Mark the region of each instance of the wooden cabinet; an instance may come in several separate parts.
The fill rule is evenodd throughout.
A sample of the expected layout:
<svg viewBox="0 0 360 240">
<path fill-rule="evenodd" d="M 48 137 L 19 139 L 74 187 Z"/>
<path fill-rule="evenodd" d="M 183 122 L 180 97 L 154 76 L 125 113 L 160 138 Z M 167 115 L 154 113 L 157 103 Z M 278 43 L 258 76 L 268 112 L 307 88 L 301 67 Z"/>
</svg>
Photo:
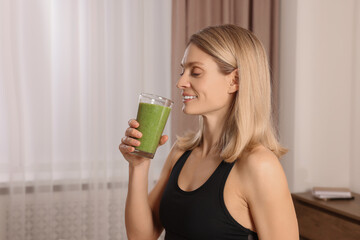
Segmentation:
<svg viewBox="0 0 360 240">
<path fill-rule="evenodd" d="M 317 199 L 312 196 L 311 192 L 307 192 L 303 193 L 296 193 L 292 194 L 293 199 L 298 221 L 300 234 L 303 239 L 316 240 L 360 240 L 360 194 L 354 193 L 355 199 L 351 200 L 330 200 L 326 201 Z"/>
</svg>

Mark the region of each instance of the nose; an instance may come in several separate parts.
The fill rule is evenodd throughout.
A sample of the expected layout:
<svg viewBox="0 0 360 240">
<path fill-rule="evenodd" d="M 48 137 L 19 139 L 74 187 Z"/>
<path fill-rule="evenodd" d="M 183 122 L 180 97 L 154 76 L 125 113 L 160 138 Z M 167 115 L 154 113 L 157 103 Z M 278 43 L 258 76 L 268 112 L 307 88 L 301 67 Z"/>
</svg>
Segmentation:
<svg viewBox="0 0 360 240">
<path fill-rule="evenodd" d="M 176 83 L 177 88 L 182 89 L 189 88 L 191 86 L 188 78 L 184 72 L 183 74 L 178 80 L 177 85 Z"/>
</svg>

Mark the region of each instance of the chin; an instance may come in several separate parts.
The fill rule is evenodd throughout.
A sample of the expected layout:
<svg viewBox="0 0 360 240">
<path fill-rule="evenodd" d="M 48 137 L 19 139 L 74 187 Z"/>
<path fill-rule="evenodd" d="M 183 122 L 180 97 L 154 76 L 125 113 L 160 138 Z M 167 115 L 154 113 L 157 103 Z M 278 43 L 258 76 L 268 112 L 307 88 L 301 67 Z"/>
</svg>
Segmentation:
<svg viewBox="0 0 360 240">
<path fill-rule="evenodd" d="M 183 106 L 182 110 L 183 112 L 184 113 L 188 115 L 198 115 L 199 113 L 195 111 L 190 109 L 187 107 Z"/>
<path fill-rule="evenodd" d="M 183 107 L 182 110 L 184 114 L 189 115 L 197 115 L 195 116 L 203 115 L 204 113 L 204 111 L 200 111 L 199 109 L 195 110 L 197 109 L 194 109 Z"/>
</svg>

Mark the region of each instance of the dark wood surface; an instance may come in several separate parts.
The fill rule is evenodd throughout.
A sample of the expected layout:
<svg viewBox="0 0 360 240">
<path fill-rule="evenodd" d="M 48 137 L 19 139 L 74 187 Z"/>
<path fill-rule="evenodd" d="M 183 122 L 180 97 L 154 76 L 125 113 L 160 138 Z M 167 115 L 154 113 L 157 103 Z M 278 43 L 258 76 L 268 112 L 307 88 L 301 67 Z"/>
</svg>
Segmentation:
<svg viewBox="0 0 360 240">
<path fill-rule="evenodd" d="M 326 201 L 314 198 L 310 192 L 303 193 L 296 193 L 292 194 L 299 225 L 300 237 L 311 240 L 360 240 L 360 194 L 353 193 L 356 199 L 350 200 L 328 200 Z"/>
</svg>

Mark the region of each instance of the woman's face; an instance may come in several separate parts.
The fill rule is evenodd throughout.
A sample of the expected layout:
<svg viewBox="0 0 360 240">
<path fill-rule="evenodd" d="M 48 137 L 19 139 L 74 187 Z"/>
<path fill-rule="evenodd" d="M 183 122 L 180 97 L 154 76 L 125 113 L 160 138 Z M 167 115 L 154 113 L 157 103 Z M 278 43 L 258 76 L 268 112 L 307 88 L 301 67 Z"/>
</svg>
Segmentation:
<svg viewBox="0 0 360 240">
<path fill-rule="evenodd" d="M 185 51 L 183 59 L 181 64 L 183 69 L 180 79 L 178 80 L 177 87 L 182 90 L 183 102 L 183 112 L 187 114 L 193 114 L 207 116 L 207 115 L 222 114 L 226 113 L 230 105 L 233 93 L 237 91 L 237 85 L 232 84 L 233 77 L 233 73 L 226 75 L 221 73 L 216 63 L 211 56 L 204 52 L 194 44 L 190 44 Z"/>
</svg>

